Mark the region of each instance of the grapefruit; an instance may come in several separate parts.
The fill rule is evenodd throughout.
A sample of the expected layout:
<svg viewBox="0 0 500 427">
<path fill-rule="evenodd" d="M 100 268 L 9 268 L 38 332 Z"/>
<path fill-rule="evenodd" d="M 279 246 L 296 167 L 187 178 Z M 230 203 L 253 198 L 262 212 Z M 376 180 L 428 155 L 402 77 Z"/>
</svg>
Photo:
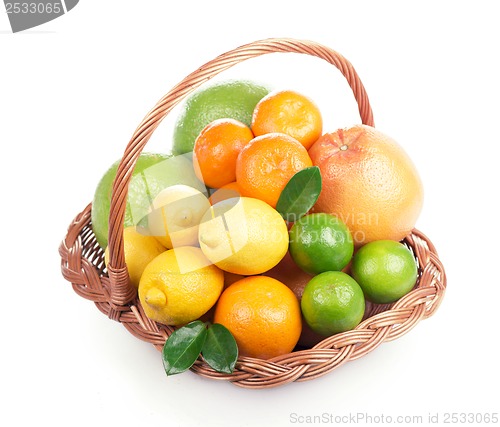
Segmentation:
<svg viewBox="0 0 500 427">
<path fill-rule="evenodd" d="M 374 128 L 366 125 L 357 125 L 352 127 L 325 134 L 316 141 L 309 151 L 312 163 L 320 168 L 323 182 L 322 190 L 316 204 L 312 209 L 316 212 L 325 212 L 335 215 L 350 228 L 356 248 L 367 242 L 386 239 L 399 241 L 409 234 L 414 227 L 423 206 L 423 188 L 417 169 L 408 155 L 396 141 Z"/>
</svg>

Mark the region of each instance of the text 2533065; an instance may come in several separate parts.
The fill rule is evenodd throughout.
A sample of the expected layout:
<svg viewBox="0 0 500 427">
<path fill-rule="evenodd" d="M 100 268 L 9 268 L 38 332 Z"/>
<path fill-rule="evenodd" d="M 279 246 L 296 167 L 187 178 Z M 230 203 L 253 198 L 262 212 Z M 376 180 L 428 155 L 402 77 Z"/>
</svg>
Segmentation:
<svg viewBox="0 0 500 427">
<path fill-rule="evenodd" d="M 12 3 L 5 3 L 7 14 L 60 14 L 62 11 L 62 7 L 60 2 L 48 3 L 22 2 L 16 2 Z"/>
</svg>

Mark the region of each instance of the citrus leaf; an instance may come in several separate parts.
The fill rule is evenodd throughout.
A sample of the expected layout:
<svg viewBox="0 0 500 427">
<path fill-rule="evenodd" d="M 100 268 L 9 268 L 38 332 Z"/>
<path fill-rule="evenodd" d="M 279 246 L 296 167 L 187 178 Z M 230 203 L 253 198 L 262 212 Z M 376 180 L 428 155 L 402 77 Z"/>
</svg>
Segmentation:
<svg viewBox="0 0 500 427">
<path fill-rule="evenodd" d="M 174 331 L 166 341 L 162 351 L 164 369 L 167 375 L 172 375 L 184 372 L 192 366 L 200 354 L 202 348 L 207 336 L 207 330 L 204 323 L 200 321 L 194 321 Z"/>
<path fill-rule="evenodd" d="M 317 201 L 322 187 L 322 182 L 320 170 L 318 166 L 313 166 L 304 169 L 294 174 L 280 194 L 276 209 L 282 216 L 286 220 L 290 222 L 294 222 L 307 213 Z"/>
<path fill-rule="evenodd" d="M 209 326 L 207 333 L 207 337 L 202 349 L 202 354 L 206 362 L 216 371 L 229 374 L 233 372 L 238 356 L 238 348 L 235 339 L 228 329 L 222 325 L 217 323 Z"/>
</svg>

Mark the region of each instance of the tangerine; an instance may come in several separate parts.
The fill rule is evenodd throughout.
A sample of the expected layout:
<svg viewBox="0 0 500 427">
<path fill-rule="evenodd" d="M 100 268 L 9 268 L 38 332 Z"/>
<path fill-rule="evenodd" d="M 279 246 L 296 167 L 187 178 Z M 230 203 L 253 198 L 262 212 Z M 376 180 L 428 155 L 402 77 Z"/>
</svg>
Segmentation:
<svg viewBox="0 0 500 427">
<path fill-rule="evenodd" d="M 307 97 L 297 92 L 290 90 L 283 90 L 271 92 L 260 100 L 255 107 L 252 118 L 251 128 L 255 136 L 258 136 L 275 132 L 284 133 L 296 139 L 307 149 L 321 136 L 323 123 L 321 114 L 319 109 L 313 101 Z"/>
<path fill-rule="evenodd" d="M 177 155 L 192 152 L 196 138 L 204 127 L 214 120 L 224 118 L 232 118 L 250 126 L 253 112 L 258 101 L 271 91 L 259 83 L 247 80 L 224 80 L 203 87 L 194 92 L 189 96 L 181 107 L 181 111 L 176 121 L 173 134 L 173 153 Z"/>
<path fill-rule="evenodd" d="M 252 140 L 254 136 L 252 132 L 248 126 L 241 122 L 233 119 L 219 119 L 213 121 L 203 128 L 195 141 L 193 153 L 193 163 L 196 176 L 208 186 L 214 188 L 219 188 L 236 180 L 236 162 L 238 155 L 244 146 Z"/>
<path fill-rule="evenodd" d="M 238 157 L 236 164 L 236 179 L 242 195 L 259 199 L 264 201 L 275 208 L 282 191 L 292 176 L 304 168 L 312 166 L 312 162 L 306 149 L 295 139 L 283 133 L 271 133 L 256 137 L 243 148 Z"/>
<path fill-rule="evenodd" d="M 294 349 L 300 337 L 302 325 L 300 306 L 295 294 L 283 283 L 270 277 L 260 276 L 253 276 L 239 280 L 224 290 L 217 303 L 214 316 L 214 323 L 219 323 L 225 326 L 233 335 L 237 343 L 240 355 L 263 359 L 268 359 L 289 353 Z"/>
</svg>

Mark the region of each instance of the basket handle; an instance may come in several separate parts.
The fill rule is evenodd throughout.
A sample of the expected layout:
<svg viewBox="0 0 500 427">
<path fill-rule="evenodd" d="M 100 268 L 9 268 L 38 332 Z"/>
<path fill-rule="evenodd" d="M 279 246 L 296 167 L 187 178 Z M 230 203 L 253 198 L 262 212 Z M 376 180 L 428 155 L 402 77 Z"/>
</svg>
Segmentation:
<svg viewBox="0 0 500 427">
<path fill-rule="evenodd" d="M 182 80 L 167 93 L 145 117 L 134 133 L 125 150 L 119 165 L 113 185 L 109 221 L 109 231 L 108 235 L 109 255 L 108 271 L 110 283 L 110 302 L 118 308 L 125 305 L 134 299 L 136 293 L 129 284 L 124 255 L 123 228 L 128 188 L 137 159 L 153 133 L 161 122 L 176 105 L 191 92 L 221 72 L 243 61 L 269 53 L 296 53 L 305 54 L 323 59 L 336 67 L 343 74 L 352 90 L 357 103 L 362 123 L 370 126 L 374 125 L 371 107 L 363 85 L 352 65 L 343 56 L 327 47 L 312 41 L 290 39 L 272 38 L 246 44 L 223 54 L 208 62 Z"/>
</svg>

